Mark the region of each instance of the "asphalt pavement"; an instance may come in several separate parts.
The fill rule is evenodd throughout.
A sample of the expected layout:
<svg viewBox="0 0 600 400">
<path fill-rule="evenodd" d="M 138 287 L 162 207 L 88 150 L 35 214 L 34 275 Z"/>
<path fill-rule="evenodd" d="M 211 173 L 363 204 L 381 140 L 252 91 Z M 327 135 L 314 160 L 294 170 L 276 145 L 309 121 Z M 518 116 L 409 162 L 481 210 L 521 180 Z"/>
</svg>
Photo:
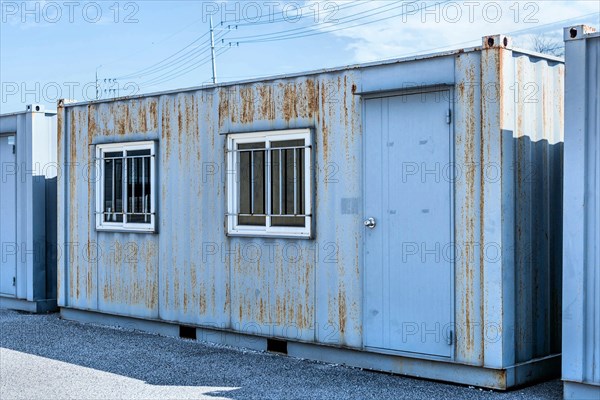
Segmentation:
<svg viewBox="0 0 600 400">
<path fill-rule="evenodd" d="M 0 310 L 0 399 L 44 399 L 179 399 L 383 399 L 562 399 L 562 385 L 560 381 L 553 381 L 507 392 L 497 392 L 470 387 L 429 381 L 304 360 L 268 353 L 245 350 L 184 339 L 166 337 L 140 332 L 61 320 L 57 314 L 37 315 Z"/>
</svg>

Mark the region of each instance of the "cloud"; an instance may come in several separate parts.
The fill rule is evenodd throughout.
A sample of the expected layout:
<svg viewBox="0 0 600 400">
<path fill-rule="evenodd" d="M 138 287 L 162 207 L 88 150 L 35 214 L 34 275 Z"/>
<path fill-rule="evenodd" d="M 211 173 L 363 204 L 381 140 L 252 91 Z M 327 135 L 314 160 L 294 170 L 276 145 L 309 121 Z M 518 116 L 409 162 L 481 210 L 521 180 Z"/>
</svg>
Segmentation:
<svg viewBox="0 0 600 400">
<path fill-rule="evenodd" d="M 584 21 L 598 24 L 598 7 L 596 2 L 584 1 L 447 1 L 405 1 L 401 2 L 379 1 L 371 1 L 358 7 L 344 10 L 342 1 L 339 5 L 338 22 L 333 24 L 320 24 L 319 29 L 332 32 L 330 34 L 348 41 L 347 48 L 352 51 L 356 62 L 362 62 L 413 54 L 478 45 L 484 35 L 515 32 L 518 36 L 515 41 L 522 46 L 528 45 L 529 39 L 525 35 L 537 32 L 545 33 L 551 32 L 562 42 L 561 27 L 575 23 L 579 20 L 566 20 L 588 14 Z M 379 19 L 383 20 L 370 24 L 365 23 Z M 551 25 L 558 20 L 563 23 Z"/>
</svg>

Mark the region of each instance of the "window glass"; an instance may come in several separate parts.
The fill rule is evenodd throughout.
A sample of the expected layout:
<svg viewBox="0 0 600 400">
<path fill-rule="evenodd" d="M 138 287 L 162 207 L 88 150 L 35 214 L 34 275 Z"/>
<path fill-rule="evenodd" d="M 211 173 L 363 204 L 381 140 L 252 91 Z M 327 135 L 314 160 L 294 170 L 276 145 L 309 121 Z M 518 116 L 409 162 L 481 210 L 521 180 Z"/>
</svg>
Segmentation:
<svg viewBox="0 0 600 400">
<path fill-rule="evenodd" d="M 123 222 L 123 208 L 122 183 L 123 165 L 122 152 L 108 152 L 104 154 L 104 171 L 103 175 L 104 181 L 104 222 Z"/>
<path fill-rule="evenodd" d="M 276 141 L 271 142 L 271 163 L 272 216 L 271 223 L 274 226 L 305 226 L 304 193 L 304 148 L 305 142 L 302 140 Z"/>
<path fill-rule="evenodd" d="M 265 149 L 265 142 L 261 143 L 238 144 L 239 172 L 239 208 L 238 223 L 242 225 L 253 225 L 264 226 L 266 223 L 266 206 L 265 202 L 266 198 L 265 187 L 265 151 L 260 149 Z"/>
<path fill-rule="evenodd" d="M 134 223 L 150 223 L 151 198 L 150 163 L 149 150 L 143 150 L 141 151 L 129 151 L 127 162 L 128 177 L 127 182 L 128 187 L 127 196 L 128 208 L 127 221 Z"/>
</svg>

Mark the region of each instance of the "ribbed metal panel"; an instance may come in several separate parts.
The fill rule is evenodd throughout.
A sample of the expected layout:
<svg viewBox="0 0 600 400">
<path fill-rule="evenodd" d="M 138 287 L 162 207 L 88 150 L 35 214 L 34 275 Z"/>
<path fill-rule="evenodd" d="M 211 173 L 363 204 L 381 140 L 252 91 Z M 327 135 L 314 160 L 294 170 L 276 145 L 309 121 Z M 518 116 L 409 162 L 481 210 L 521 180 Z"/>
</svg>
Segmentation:
<svg viewBox="0 0 600 400">
<path fill-rule="evenodd" d="M 3 240 L 0 244 L 0 253 L 3 263 L 2 279 L 9 280 L 8 284 L 2 282 L 2 288 L 10 288 L 10 293 L 5 291 L 2 296 L 25 301 L 22 305 L 28 311 L 45 311 L 56 308 L 56 199 L 55 195 L 57 179 L 60 169 L 57 165 L 56 144 L 57 117 L 55 111 L 45 111 L 41 104 L 27 105 L 26 111 L 22 112 L 0 115 L 0 139 L 6 144 L 7 136 L 14 136 L 14 161 L 0 160 L 0 178 L 5 183 L 10 179 L 15 180 L 14 189 L 7 189 L 15 197 L 16 209 L 10 211 L 3 207 L 2 213 L 15 212 L 16 228 L 8 220 L 7 215 L 0 215 L 0 230 L 15 230 L 9 235 L 3 235 Z M 20 307 L 18 302 L 11 302 L 12 307 Z M 6 243 L 6 237 L 11 238 L 12 243 Z"/>
<path fill-rule="evenodd" d="M 563 333 L 563 379 L 566 383 L 565 398 L 597 398 L 600 394 L 600 133 L 600 87 L 598 78 L 600 50 L 600 34 L 585 26 L 565 28 L 566 56 L 566 102 L 565 163 L 564 268 Z M 588 389 L 577 384 L 588 384 Z"/>
</svg>

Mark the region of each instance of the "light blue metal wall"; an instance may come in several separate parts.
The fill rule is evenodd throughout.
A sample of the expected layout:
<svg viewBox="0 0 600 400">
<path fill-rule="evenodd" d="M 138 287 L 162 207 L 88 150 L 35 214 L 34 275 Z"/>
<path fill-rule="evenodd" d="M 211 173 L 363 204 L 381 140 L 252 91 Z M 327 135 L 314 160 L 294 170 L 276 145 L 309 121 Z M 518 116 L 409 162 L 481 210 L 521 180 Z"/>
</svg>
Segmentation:
<svg viewBox="0 0 600 400">
<path fill-rule="evenodd" d="M 600 35 L 588 26 L 565 27 L 566 63 L 565 177 L 564 250 L 563 331 L 563 362 L 562 375 L 565 382 L 565 399 L 600 399 L 600 108 L 599 62 L 600 54 Z"/>
<path fill-rule="evenodd" d="M 361 95 L 384 91 L 395 92 L 422 86 L 449 85 L 455 87 L 454 144 L 459 177 L 455 181 L 455 235 L 458 252 L 455 265 L 456 342 L 452 362 L 494 369 L 498 387 L 508 387 L 550 372 L 556 374 L 556 357 L 550 357 L 538 370 L 516 367 L 520 363 L 561 352 L 556 346 L 560 324 L 556 316 L 560 293 L 561 258 L 556 254 L 560 236 L 560 190 L 562 152 L 562 63 L 555 59 L 515 50 L 498 35 L 491 45 L 486 37 L 482 48 L 396 61 L 124 99 L 59 106 L 59 160 L 68 165 L 59 185 L 59 242 L 77 244 L 59 262 L 59 305 L 66 307 L 227 329 L 242 332 L 356 349 L 363 349 L 363 227 L 362 223 L 363 113 Z M 314 135 L 315 179 L 315 240 L 304 240 L 225 237 L 225 138 L 227 133 L 312 127 Z M 158 234 L 97 233 L 94 226 L 94 183 L 83 178 L 82 168 L 93 162 L 94 144 L 130 140 L 158 140 Z M 532 82 L 534 90 L 516 97 L 514 90 Z M 89 243 L 98 248 L 88 255 Z"/>
<path fill-rule="evenodd" d="M 57 122 L 56 111 L 45 111 L 43 105 L 28 105 L 25 112 L 0 115 L 0 135 L 15 134 L 16 166 L 2 165 L 2 173 L 16 174 L 16 192 L 17 216 L 16 242 L 9 248 L 6 243 L 2 243 L 2 251 L 16 251 L 16 284 L 15 299 L 23 300 L 30 303 L 4 301 L 8 307 L 24 308 L 30 311 L 44 311 L 48 308 L 56 308 L 56 231 L 54 223 L 56 219 L 56 197 L 52 195 L 56 189 L 56 180 L 59 169 L 57 162 L 56 141 Z"/>
</svg>

